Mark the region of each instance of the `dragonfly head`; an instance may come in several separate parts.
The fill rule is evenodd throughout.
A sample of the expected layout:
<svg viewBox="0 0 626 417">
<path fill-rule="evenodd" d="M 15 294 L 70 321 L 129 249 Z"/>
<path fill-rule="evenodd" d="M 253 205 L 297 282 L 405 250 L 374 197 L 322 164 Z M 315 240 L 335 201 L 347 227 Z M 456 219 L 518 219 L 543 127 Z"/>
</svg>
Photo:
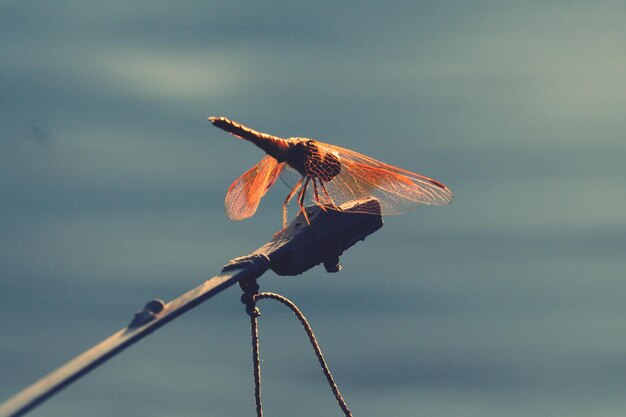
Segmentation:
<svg viewBox="0 0 626 417">
<path fill-rule="evenodd" d="M 294 161 L 296 166 L 290 164 L 303 175 L 313 178 L 317 178 L 324 182 L 331 182 L 341 171 L 341 164 L 339 155 L 319 145 L 316 140 L 304 138 L 293 138 L 294 148 L 292 152 Z"/>
</svg>

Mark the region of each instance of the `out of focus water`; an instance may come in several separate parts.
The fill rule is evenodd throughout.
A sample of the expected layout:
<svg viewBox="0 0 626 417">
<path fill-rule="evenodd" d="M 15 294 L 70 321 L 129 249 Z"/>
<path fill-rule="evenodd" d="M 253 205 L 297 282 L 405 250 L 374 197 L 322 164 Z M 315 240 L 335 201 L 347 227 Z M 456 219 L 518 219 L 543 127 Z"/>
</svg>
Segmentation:
<svg viewBox="0 0 626 417">
<path fill-rule="evenodd" d="M 277 184 L 253 218 L 241 223 L 228 222 L 223 213 L 223 197 L 230 182 L 261 158 L 261 151 L 212 127 L 205 118 L 222 114 L 262 131 L 284 136 L 308 136 L 347 147 L 445 182 L 455 191 L 455 201 L 448 207 L 421 207 L 410 215 L 386 218 L 384 228 L 342 256 L 342 273 L 328 276 L 320 267 L 296 278 L 263 277 L 262 289 L 282 292 L 298 303 L 310 319 L 344 395 L 356 416 L 618 416 L 626 409 L 626 213 L 626 39 L 624 2 L 312 2 L 80 2 L 3 1 L 0 8 L 0 395 L 3 400 L 128 323 L 133 313 L 152 297 L 172 299 L 218 272 L 225 261 L 261 246 L 281 224 L 280 205 L 288 189 Z M 158 331 L 33 411 L 32 416 L 254 416 L 248 320 L 233 288 Z M 263 301 L 261 327 L 265 411 L 269 415 L 340 415 L 303 333 L 287 310 Z"/>
</svg>

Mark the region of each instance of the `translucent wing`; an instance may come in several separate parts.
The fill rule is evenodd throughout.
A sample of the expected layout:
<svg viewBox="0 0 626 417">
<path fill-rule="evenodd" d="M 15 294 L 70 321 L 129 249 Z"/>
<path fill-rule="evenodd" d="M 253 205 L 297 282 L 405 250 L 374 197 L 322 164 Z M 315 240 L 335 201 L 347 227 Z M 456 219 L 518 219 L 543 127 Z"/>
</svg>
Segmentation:
<svg viewBox="0 0 626 417">
<path fill-rule="evenodd" d="M 227 193 L 225 201 L 225 211 L 229 219 L 239 221 L 252 216 L 256 211 L 260 201 L 267 191 L 274 183 L 278 177 L 284 165 L 271 156 L 266 156 L 257 164 L 232 183 Z"/>
<path fill-rule="evenodd" d="M 331 153 L 337 157 L 341 165 L 341 171 L 331 181 L 322 182 L 318 179 L 318 198 L 321 203 L 339 206 L 349 201 L 362 198 L 375 197 L 380 201 L 383 214 L 388 215 L 405 213 L 420 204 L 439 205 L 446 205 L 452 201 L 452 192 L 444 184 L 422 175 L 386 164 L 372 158 L 344 148 L 316 141 L 315 144 L 320 148 L 321 154 Z M 320 171 L 325 168 L 320 165 Z"/>
</svg>

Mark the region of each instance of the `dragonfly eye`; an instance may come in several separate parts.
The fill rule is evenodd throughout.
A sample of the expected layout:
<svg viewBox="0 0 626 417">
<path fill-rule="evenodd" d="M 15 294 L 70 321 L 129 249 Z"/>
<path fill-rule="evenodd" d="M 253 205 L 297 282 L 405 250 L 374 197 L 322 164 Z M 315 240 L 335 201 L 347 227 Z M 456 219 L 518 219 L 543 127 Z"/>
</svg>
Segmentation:
<svg viewBox="0 0 626 417">
<path fill-rule="evenodd" d="M 306 143 L 304 152 L 305 158 L 304 165 L 305 175 L 310 177 L 317 178 L 324 182 L 331 182 L 341 171 L 341 163 L 338 156 L 334 153 L 322 151 L 312 140 Z"/>
</svg>

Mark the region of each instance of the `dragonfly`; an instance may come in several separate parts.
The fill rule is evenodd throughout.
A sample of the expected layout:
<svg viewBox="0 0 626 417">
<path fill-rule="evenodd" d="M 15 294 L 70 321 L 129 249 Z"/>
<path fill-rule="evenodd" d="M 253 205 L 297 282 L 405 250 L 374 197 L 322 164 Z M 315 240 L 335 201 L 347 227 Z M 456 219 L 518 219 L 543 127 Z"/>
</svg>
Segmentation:
<svg viewBox="0 0 626 417">
<path fill-rule="evenodd" d="M 233 182 L 228 190 L 225 201 L 225 210 L 228 218 L 239 222 L 254 215 L 262 198 L 279 177 L 298 178 L 285 199 L 282 206 L 283 228 L 287 226 L 287 206 L 296 195 L 299 208 L 306 222 L 310 224 L 304 203 L 307 197 L 324 210 L 341 210 L 342 204 L 362 198 L 376 198 L 380 203 L 380 211 L 383 215 L 402 214 L 422 204 L 433 205 L 448 205 L 453 199 L 452 191 L 442 183 L 431 178 L 387 164 L 351 150 L 312 139 L 300 137 L 283 138 L 259 132 L 225 117 L 212 116 L 207 119 L 215 126 L 237 137 L 253 143 L 267 154 L 263 159 Z M 376 214 L 370 206 L 366 206 L 358 212 Z"/>
</svg>

